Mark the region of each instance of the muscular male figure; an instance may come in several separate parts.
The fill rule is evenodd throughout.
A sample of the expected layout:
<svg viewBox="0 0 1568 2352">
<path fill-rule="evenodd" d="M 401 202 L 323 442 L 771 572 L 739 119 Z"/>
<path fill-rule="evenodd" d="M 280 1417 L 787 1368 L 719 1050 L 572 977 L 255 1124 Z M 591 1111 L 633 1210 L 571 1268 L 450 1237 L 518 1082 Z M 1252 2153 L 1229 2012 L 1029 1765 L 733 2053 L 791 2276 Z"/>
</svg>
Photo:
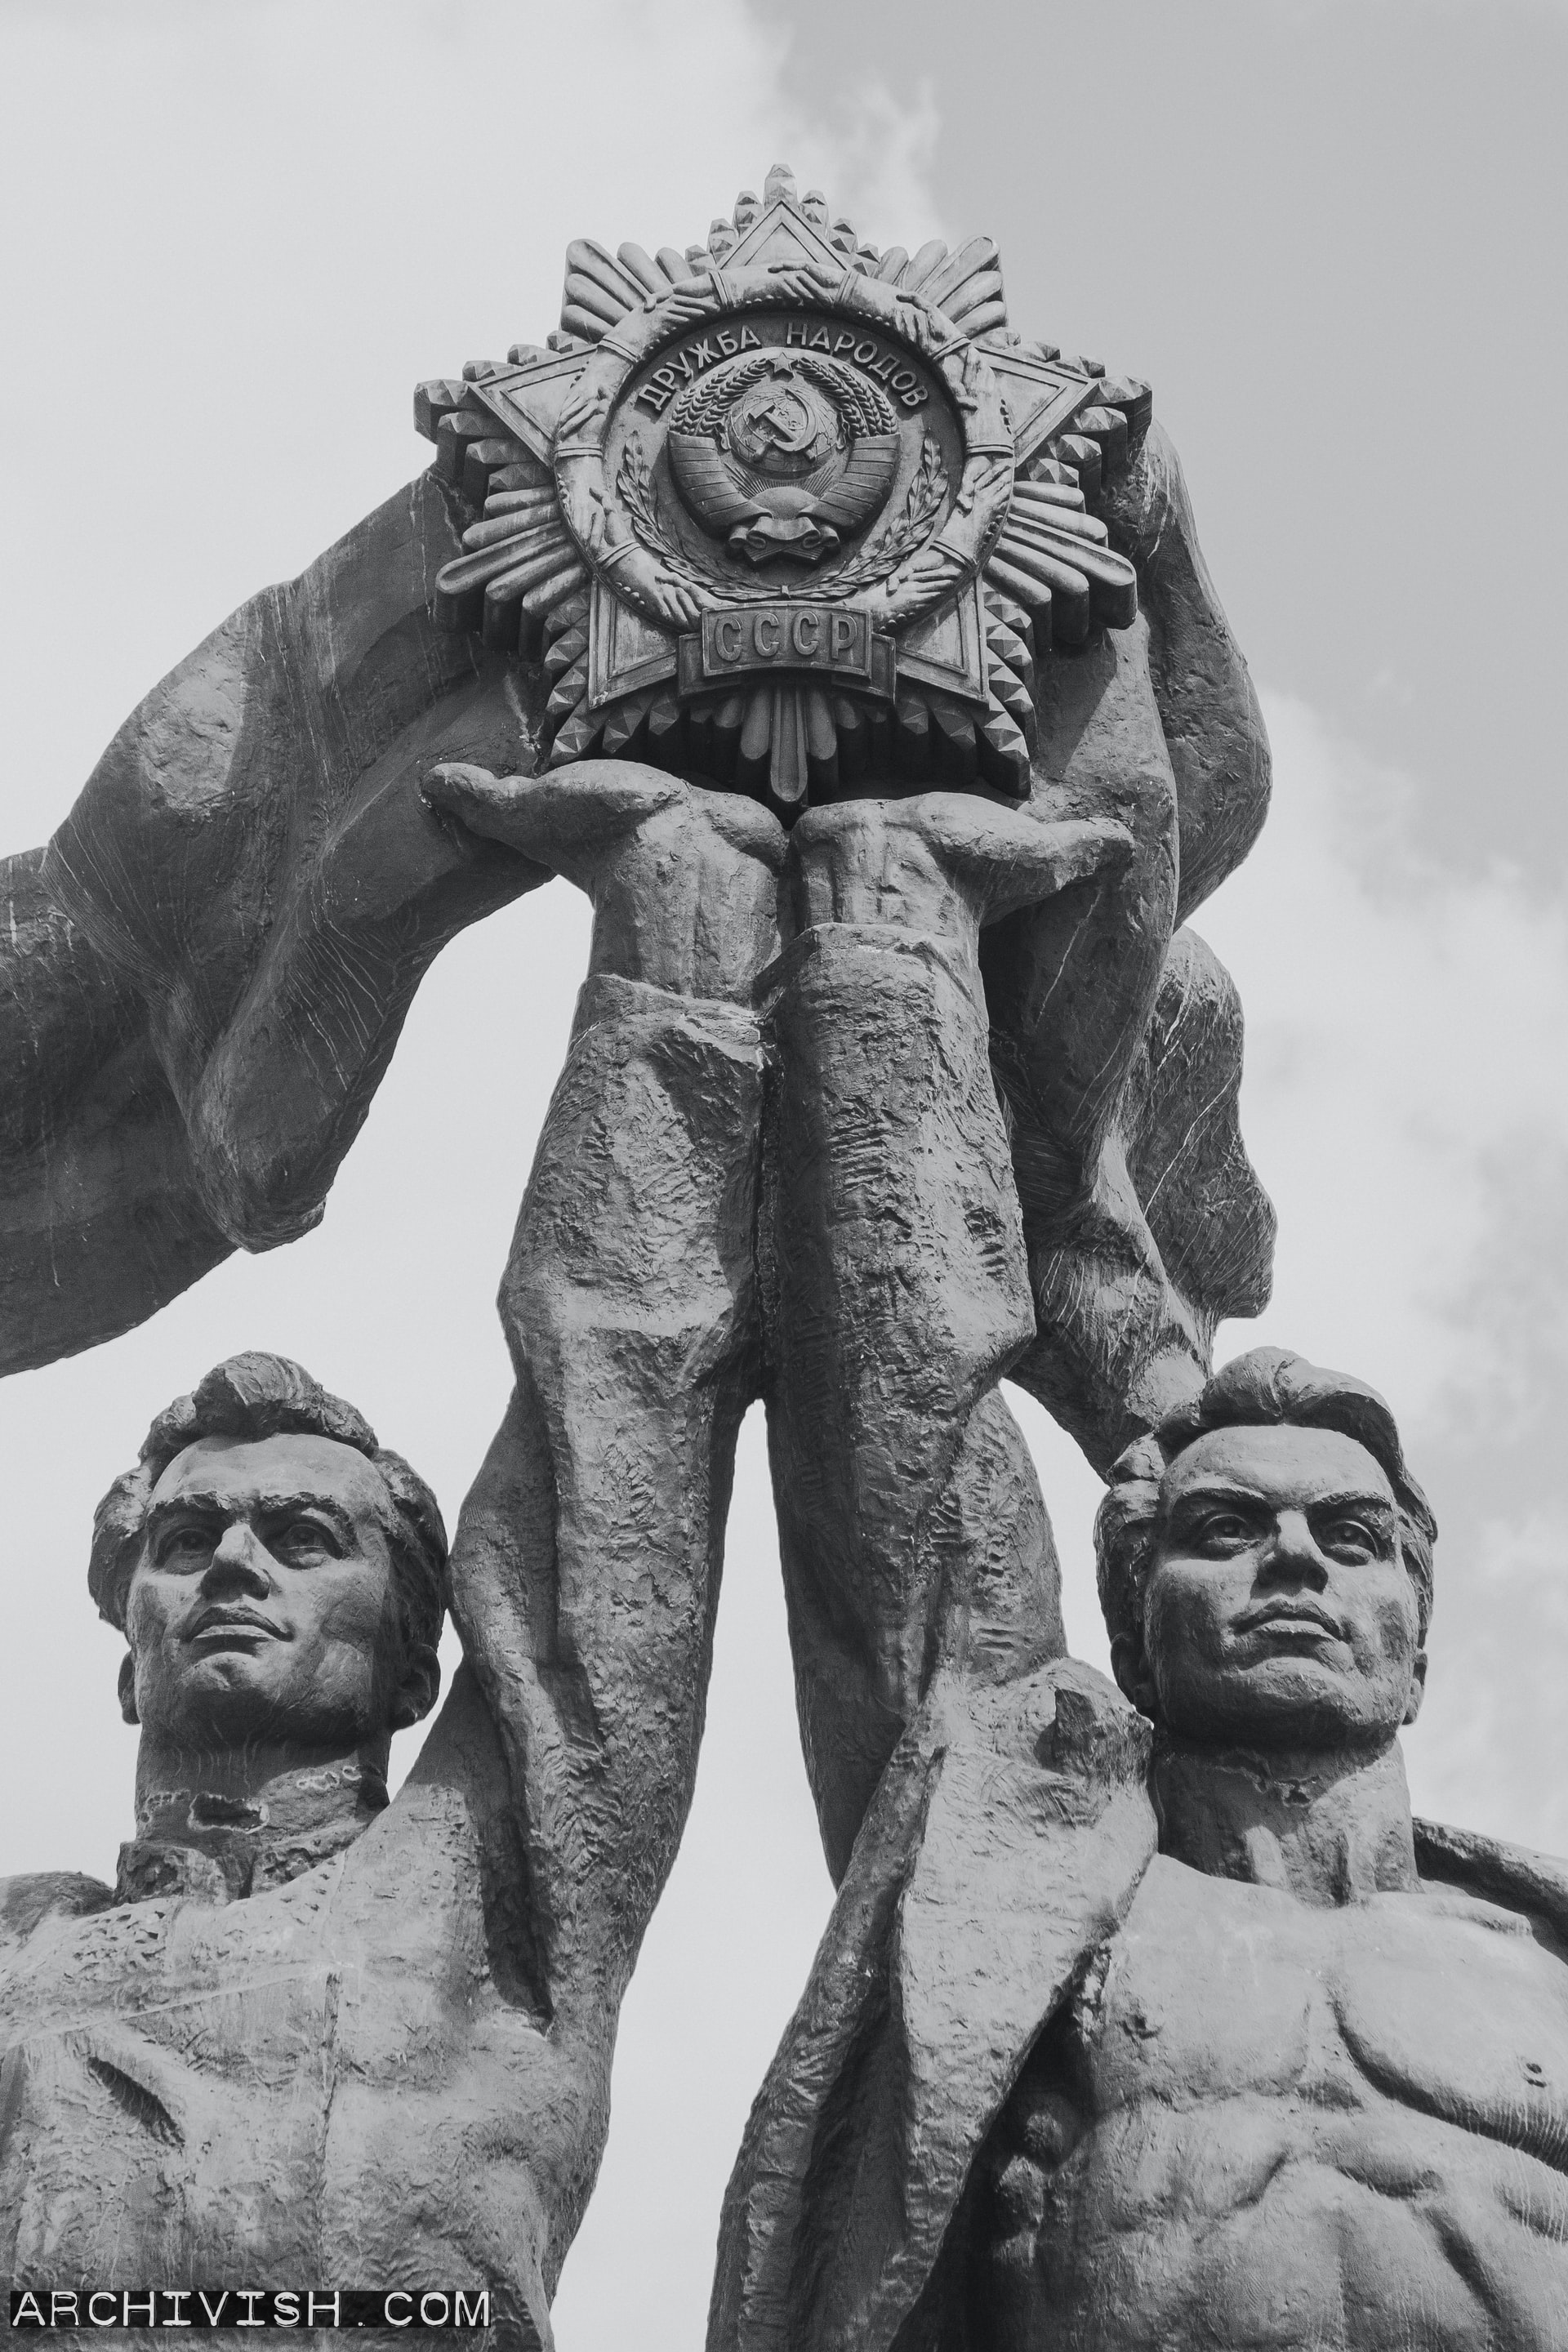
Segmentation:
<svg viewBox="0 0 1568 2352">
<path fill-rule="evenodd" d="M 1419 1512 L 1394 1455 L 1350 1433 L 1330 1394 L 1322 1423 L 1214 1426 L 1175 1454 L 1161 1480 L 1152 1550 L 1141 1570 L 1125 1474 L 1108 1506 L 1100 1563 L 1119 1679 L 1156 1727 L 1152 1786 L 1161 1841 L 1127 1916 L 1030 2061 L 992 2151 L 991 2225 L 978 2257 L 996 2348 L 1158 2347 L 1189 2339 L 1201 2314 L 1205 2346 L 1390 2352 L 1416 2341 L 1435 2352 L 1538 2351 L 1568 2344 L 1568 1976 L 1556 1937 L 1514 1908 L 1421 1880 L 1397 1733 L 1421 1703 L 1430 1571 Z"/>
<path fill-rule="evenodd" d="M 1003 1692 L 936 1687 L 895 1757 L 870 1812 L 809 1986 L 755 2112 L 727 2201 L 710 2352 L 785 2346 L 837 2352 L 1563 2352 L 1568 2337 L 1568 1869 L 1516 1849 L 1413 1821 L 1397 1737 L 1423 1696 L 1435 1528 L 1384 1402 L 1362 1384 L 1264 1349 L 1236 1360 L 1119 1458 L 1097 1529 L 1100 1589 L 1126 1708 L 1090 1670 L 1062 1661 Z"/>
</svg>

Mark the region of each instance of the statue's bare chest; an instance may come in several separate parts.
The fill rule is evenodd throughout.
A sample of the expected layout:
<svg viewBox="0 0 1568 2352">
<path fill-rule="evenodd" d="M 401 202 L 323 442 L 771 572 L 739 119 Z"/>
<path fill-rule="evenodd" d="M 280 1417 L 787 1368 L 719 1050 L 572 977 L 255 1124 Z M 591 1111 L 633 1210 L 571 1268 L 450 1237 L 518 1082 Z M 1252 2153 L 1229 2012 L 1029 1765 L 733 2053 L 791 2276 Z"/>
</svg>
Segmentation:
<svg viewBox="0 0 1568 2352">
<path fill-rule="evenodd" d="M 1373 2108 L 1381 2099 L 1429 2113 L 1568 2170 L 1568 1972 L 1515 1915 L 1437 1889 L 1335 1908 L 1310 1908 L 1272 1890 L 1214 1880 L 1162 1859 L 1149 1872 L 1097 1995 L 1080 2013 L 1079 2035 L 1090 2111 L 1105 2116 L 1153 2096 L 1177 2097 L 1184 2105 L 1240 2095 L 1289 2096 L 1331 2114 Z"/>
<path fill-rule="evenodd" d="M 1309 1908 L 1270 1890 L 1212 1880 L 1163 1859 L 1152 1866 L 1120 1936 L 1026 2070 L 994 2148 L 989 2292 L 1016 2306 L 998 2341 L 1044 2346 L 1164 2345 L 1182 2311 L 1207 2310 L 1215 2346 L 1341 2347 L 1365 2352 L 1398 2346 L 1568 2347 L 1568 1969 L 1509 1914 L 1436 1889 L 1332 1910 Z M 1039 2333 L 1046 2309 L 1073 2320 L 1067 2335 Z"/>
</svg>

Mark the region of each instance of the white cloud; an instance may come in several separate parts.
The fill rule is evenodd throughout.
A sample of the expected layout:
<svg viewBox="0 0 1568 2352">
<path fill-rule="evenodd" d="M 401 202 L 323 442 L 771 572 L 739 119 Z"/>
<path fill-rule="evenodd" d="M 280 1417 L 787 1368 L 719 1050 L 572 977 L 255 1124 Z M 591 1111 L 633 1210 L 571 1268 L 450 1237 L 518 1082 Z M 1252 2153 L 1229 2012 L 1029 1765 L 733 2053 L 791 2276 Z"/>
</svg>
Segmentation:
<svg viewBox="0 0 1568 2352">
<path fill-rule="evenodd" d="M 847 213 L 862 236 L 883 247 L 900 244 L 912 253 L 929 237 L 951 233 L 936 213 L 931 183 L 941 119 L 932 84 L 924 80 L 912 105 L 899 101 L 884 82 L 838 84 L 792 135 L 802 152 L 815 152 L 826 138 L 830 160 L 820 167 L 826 174 L 825 191 L 836 215 Z"/>
<path fill-rule="evenodd" d="M 1526 1508 L 1479 1521 L 1471 1547 L 1440 1562 L 1446 1581 L 1435 1636 L 1433 1699 L 1411 1742 L 1415 1756 L 1413 1778 L 1418 1810 L 1561 1855 L 1568 1851 L 1568 1713 L 1563 1703 L 1568 1654 L 1568 1552 L 1561 1508 Z M 1560 1444 L 1552 1467 L 1560 1472 Z"/>
<path fill-rule="evenodd" d="M 1281 1213 L 1274 1301 L 1260 1323 L 1226 1328 L 1220 1354 L 1265 1339 L 1368 1377 L 1388 1396 L 1440 1521 L 1431 1697 L 1407 1745 L 1417 1807 L 1526 1843 L 1568 1847 L 1568 1713 L 1554 1695 L 1568 1664 L 1560 1433 L 1568 1415 L 1568 1096 L 1563 1084 L 1568 1021 L 1568 902 L 1485 856 L 1485 793 L 1478 787 L 1476 861 L 1468 872 L 1438 865 L 1424 852 L 1419 783 L 1372 763 L 1296 700 L 1265 696 L 1277 772 L 1275 807 L 1255 854 L 1195 921 L 1237 977 L 1247 1015 L 1243 1124 L 1250 1152 Z"/>
</svg>

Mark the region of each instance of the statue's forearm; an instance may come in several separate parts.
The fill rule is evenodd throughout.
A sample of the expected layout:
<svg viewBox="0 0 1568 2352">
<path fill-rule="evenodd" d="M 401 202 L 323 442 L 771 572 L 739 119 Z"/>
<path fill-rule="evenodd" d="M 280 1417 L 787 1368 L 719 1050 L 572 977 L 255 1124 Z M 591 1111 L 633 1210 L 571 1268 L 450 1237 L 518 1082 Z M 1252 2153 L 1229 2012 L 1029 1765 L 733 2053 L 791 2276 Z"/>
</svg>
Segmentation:
<svg viewBox="0 0 1568 2352">
<path fill-rule="evenodd" d="M 1180 805 L 1181 891 L 1178 920 L 1184 921 L 1250 849 L 1267 815 L 1271 784 L 1270 752 L 1262 717 L 1245 659 L 1229 626 L 1199 547 L 1191 503 L 1175 449 L 1158 424 L 1152 425 L 1137 458 L 1107 491 L 1101 509 L 1114 546 L 1131 559 L 1139 573 L 1140 601 L 1150 629 L 1150 670 Z"/>
<path fill-rule="evenodd" d="M 1237 1119 L 1243 1043 L 1239 1003 L 1228 975 L 1202 940 L 1184 928 L 1171 941 L 1157 995 L 1088 1187 L 1079 1192 L 1058 1139 L 1023 1114 L 1015 1117 L 1012 1140 L 1039 1334 L 1013 1373 L 1068 1428 L 1101 1473 L 1123 1447 L 1206 1378 L 1215 1328 L 1223 1317 L 1258 1314 L 1269 1294 L 1274 1214 L 1243 1146 Z"/>
<path fill-rule="evenodd" d="M 779 875 L 784 862 L 785 835 L 775 815 L 746 797 L 688 784 L 639 763 L 589 759 L 534 776 L 496 776 L 475 765 L 448 764 L 426 780 L 426 795 L 473 839 L 501 844 L 570 879 L 591 898 L 595 911 L 591 972 L 646 985 L 675 998 L 751 1006 L 756 978 L 778 950 Z"/>
<path fill-rule="evenodd" d="M 773 972 L 761 1256 L 766 1330 L 769 1437 L 806 1755 L 830 1871 L 841 1877 L 880 1772 L 939 1664 L 986 1675 L 1060 1647 L 1056 1559 L 1026 1450 L 994 1386 L 1033 1333 L 1033 1312 L 1005 1133 L 992 1077 L 976 944 L 981 912 L 1024 886 L 1045 893 L 1085 862 L 1121 863 L 1127 843 L 956 795 L 931 794 L 901 803 L 850 803 L 805 813 L 792 835 L 792 937 Z"/>
<path fill-rule="evenodd" d="M 556 2012 L 614 2012 L 679 1841 L 695 1778 L 736 1431 L 761 1379 L 754 1242 L 763 1068 L 755 1021 L 746 1007 L 700 1002 L 606 973 L 584 989 L 572 1045 L 544 1124 L 499 1302 L 518 1378 L 514 1399 L 463 1510 L 450 1560 L 454 1613 L 501 1738 L 528 1864 L 542 1982 Z"/>
<path fill-rule="evenodd" d="M 1038 1334 L 1013 1372 L 1070 1430 L 1098 1469 L 1204 1377 L 1217 1315 L 1249 1309 L 1271 1228 L 1234 1127 L 1241 1033 L 1228 981 L 1189 933 L 1172 934 L 1191 840 L 1203 841 L 1204 808 L 1163 722 L 1156 674 L 1157 626 L 1140 621 L 1055 671 L 1042 709 L 1043 804 L 1062 814 L 1115 818 L 1133 835 L 1133 856 L 1115 873 L 1027 908 L 989 929 L 982 942 L 994 1068 L 1006 1103 Z M 1179 567 L 1201 561 L 1189 544 L 1168 561 Z"/>
<path fill-rule="evenodd" d="M 1037 1322 L 1037 1337 L 1012 1370 L 1012 1378 L 1037 1398 L 1077 1441 L 1090 1463 L 1103 1475 L 1121 1450 L 1181 1399 L 1200 1388 L 1208 1369 L 1208 1339 L 1170 1279 L 1117 1141 L 1106 1148 L 1089 1195 L 1069 1219 L 1029 1232 L 1029 1271 Z M 1027 1165 L 1027 1145 L 1015 1135 L 1015 1163 Z"/>
<path fill-rule="evenodd" d="M 1029 1169 L 1018 1171 L 1026 1223 L 1071 1212 L 1088 1197 L 1158 989 L 1173 920 L 1178 885 L 1177 795 L 1150 679 L 1147 634 L 1142 625 L 1111 634 L 1053 673 L 1040 719 L 1045 777 L 1036 784 L 1036 805 L 1052 817 L 1116 824 L 1131 837 L 1131 854 L 1121 861 L 991 926 L 982 937 L 981 951 L 996 1080 L 1016 1120 L 1035 1137 Z"/>
</svg>

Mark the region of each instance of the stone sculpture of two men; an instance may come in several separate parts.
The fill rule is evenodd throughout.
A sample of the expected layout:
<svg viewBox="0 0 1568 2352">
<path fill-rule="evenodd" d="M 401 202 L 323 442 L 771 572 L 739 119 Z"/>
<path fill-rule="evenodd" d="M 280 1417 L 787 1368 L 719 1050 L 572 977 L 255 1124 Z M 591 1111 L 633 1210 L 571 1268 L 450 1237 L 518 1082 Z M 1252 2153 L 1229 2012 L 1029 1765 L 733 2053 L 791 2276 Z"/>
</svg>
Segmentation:
<svg viewBox="0 0 1568 2352">
<path fill-rule="evenodd" d="M 1240 1009 L 1186 916 L 1246 853 L 1267 806 L 1268 747 L 1145 388 L 1014 333 L 990 243 L 878 253 L 781 173 L 687 255 L 572 247 L 560 336 L 418 392 L 437 465 L 288 589 L 256 599 L 146 698 L 52 843 L 5 870 L 0 1360 L 15 1370 L 127 1328 L 234 1247 L 281 1243 L 316 1218 L 432 954 L 464 923 L 562 873 L 594 899 L 592 961 L 500 1293 L 516 1390 L 447 1552 L 433 1498 L 353 1410 L 281 1359 L 236 1357 L 163 1417 L 99 1517 L 92 1589 L 131 1644 L 126 1693 L 142 1725 L 137 1823 L 118 1882 L 14 1881 L 5 1889 L 0 2172 L 12 2278 L 338 2276 L 489 2287 L 498 2341 L 547 2344 L 549 2299 L 603 2152 L 617 2008 L 691 1799 L 739 1420 L 765 1402 L 805 1758 L 838 1902 L 810 1985 L 758 2105 L 727 2203 L 710 2333 L 714 2352 L 1181 2341 L 1200 2308 L 1215 2345 L 1404 2345 L 1418 2309 L 1439 2344 L 1558 2344 L 1563 1885 L 1550 1865 L 1411 1827 L 1394 1741 L 1419 1693 L 1433 1529 L 1384 1407 L 1360 1386 L 1268 1355 L 1210 1374 L 1215 1325 L 1266 1297 L 1273 1219 L 1237 1135 Z M 1122 1695 L 1063 1659 L 1055 1545 L 1002 1376 L 1033 1388 L 1109 1478 L 1100 1570 Z M 1461 1982 L 1501 2021 L 1492 2040 L 1425 2059 L 1391 2019 L 1387 1948 L 1400 1985 Z M 382 1803 L 389 1734 L 428 1707 L 443 1599 L 467 1661 L 403 1790 Z M 1293 2255 L 1261 2273 L 1258 2233 L 1279 2221 Z"/>
<path fill-rule="evenodd" d="M 462 924 L 561 872 L 594 898 L 592 961 L 501 1290 L 516 1392 L 463 1513 L 449 1569 L 452 1606 L 508 1784 L 539 2078 L 519 2100 L 539 2209 L 536 2305 L 553 2284 L 603 2146 L 615 2016 L 691 1800 L 736 1429 L 751 1402 L 767 1403 L 804 1745 L 831 1871 L 842 1874 L 880 1772 L 941 1664 L 1003 1680 L 1061 1648 L 1055 1549 L 1032 1465 L 998 1386 L 1007 1370 L 1049 1401 L 1100 1465 L 1204 1374 L 1215 1321 L 1261 1299 L 1273 1223 L 1235 1131 L 1241 1031 L 1234 990 L 1182 919 L 1244 852 L 1264 814 L 1268 759 L 1250 686 L 1198 559 L 1181 478 L 1143 394 L 992 330 L 997 274 L 982 251 L 852 264 L 782 184 L 718 253 L 679 275 L 573 248 L 561 347 L 418 395 L 439 462 L 289 589 L 256 599 L 146 698 L 50 845 L 7 865 L 0 1051 L 14 1077 L 0 1181 L 5 1362 L 16 1369 L 132 1324 L 236 1245 L 273 1246 L 314 1221 L 432 954 Z M 848 434 L 896 338 L 914 385 L 893 424 L 888 512 L 821 572 L 751 571 L 668 494 L 661 512 L 705 581 L 697 609 L 667 627 L 631 442 L 658 408 L 662 351 L 720 353 L 739 403 L 761 337 L 787 377 L 804 343 L 844 334 L 826 380 Z M 831 653 L 839 611 L 866 670 L 709 687 L 701 625 L 728 596 L 751 614 L 773 576 Z M 810 806 L 784 800 L 788 764 L 746 768 L 756 716 L 810 753 Z M 932 499 L 925 543 L 895 572 L 901 530 Z M 1124 553 L 1088 506 L 1102 475 Z M 645 374 L 605 386 L 636 346 Z"/>
<path fill-rule="evenodd" d="M 757 2103 L 724 2209 L 711 2352 L 795 2347 L 1102 2347 L 1192 2339 L 1223 2347 L 1500 2344 L 1546 2352 L 1568 2308 L 1568 1869 L 1411 1821 L 1397 1740 L 1424 1688 L 1435 1528 L 1385 1407 L 1361 1384 L 1264 1349 L 1231 1364 L 1118 1462 L 1098 1533 L 1101 1590 L 1122 1693 L 1065 1660 L 993 1684 L 940 1669 L 877 1791 L 802 2003 Z M 127 1638 L 124 1704 L 141 1725 L 135 1835 L 115 1886 L 47 1875 L 0 1885 L 0 2011 L 5 2022 L 0 2185 L 8 2275 L 22 2284 L 111 2279 L 132 2247 L 143 2273 L 183 2282 L 373 2272 L 382 2284 L 488 2288 L 499 2342 L 547 2341 L 548 2222 L 532 2183 L 584 2146 L 583 2046 L 539 2008 L 523 1844 L 492 1730 L 467 1669 L 396 1804 L 384 1802 L 388 1738 L 433 1701 L 445 1538 L 430 1493 L 345 1404 L 275 1357 L 225 1363 L 154 1423 L 140 1461 L 100 1506 L 89 1580 Z"/>
</svg>

